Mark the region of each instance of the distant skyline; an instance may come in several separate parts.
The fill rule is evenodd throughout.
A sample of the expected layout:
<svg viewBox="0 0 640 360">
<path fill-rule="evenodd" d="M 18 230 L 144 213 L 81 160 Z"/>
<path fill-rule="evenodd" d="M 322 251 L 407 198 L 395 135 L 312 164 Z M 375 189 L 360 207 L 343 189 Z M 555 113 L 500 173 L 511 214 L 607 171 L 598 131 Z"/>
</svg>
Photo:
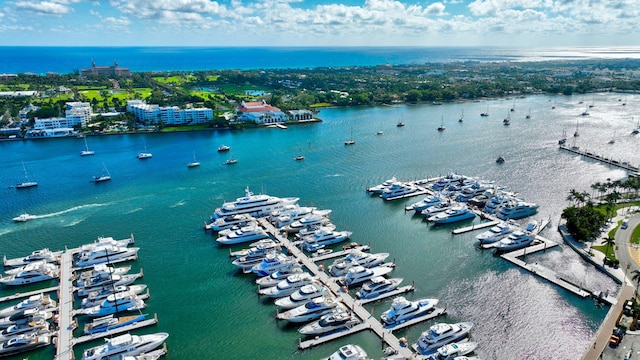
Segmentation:
<svg viewBox="0 0 640 360">
<path fill-rule="evenodd" d="M 94 1 L 88 0 L 4 0 L 0 5 L 0 45 L 49 46 L 328 46 L 499 46 L 522 47 L 593 46 L 640 46 L 640 31 L 636 21 L 640 16 L 640 0 L 445 0 L 441 1 L 347 0 L 125 0 Z"/>
</svg>

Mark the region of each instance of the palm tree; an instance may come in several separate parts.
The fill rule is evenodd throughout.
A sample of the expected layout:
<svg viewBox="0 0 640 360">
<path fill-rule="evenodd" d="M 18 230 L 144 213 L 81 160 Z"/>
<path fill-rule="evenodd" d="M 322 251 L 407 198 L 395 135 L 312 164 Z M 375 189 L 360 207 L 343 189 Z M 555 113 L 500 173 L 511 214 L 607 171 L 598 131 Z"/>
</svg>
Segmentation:
<svg viewBox="0 0 640 360">
<path fill-rule="evenodd" d="M 606 259 L 608 254 L 611 247 L 611 246 L 615 245 L 615 239 L 612 237 L 608 237 L 604 239 L 605 241 L 606 246 L 605 257 L 605 261 Z"/>
<path fill-rule="evenodd" d="M 637 298 L 638 294 L 638 288 L 640 285 L 640 270 L 633 270 L 632 273 L 632 278 L 631 276 L 632 281 L 636 282 L 636 287 L 635 292 L 634 299 Z"/>
</svg>

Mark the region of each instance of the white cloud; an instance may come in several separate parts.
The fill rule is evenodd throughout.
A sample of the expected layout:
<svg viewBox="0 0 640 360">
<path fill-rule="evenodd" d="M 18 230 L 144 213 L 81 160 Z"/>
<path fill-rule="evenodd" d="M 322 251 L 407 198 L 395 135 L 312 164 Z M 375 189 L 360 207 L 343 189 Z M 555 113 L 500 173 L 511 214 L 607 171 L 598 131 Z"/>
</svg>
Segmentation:
<svg viewBox="0 0 640 360">
<path fill-rule="evenodd" d="M 103 23 L 108 27 L 112 29 L 121 29 L 126 28 L 131 24 L 130 20 L 124 17 L 117 18 L 113 17 L 107 17 L 103 19 Z"/>
<path fill-rule="evenodd" d="M 40 1 L 36 2 L 24 1 L 18 1 L 14 3 L 17 10 L 24 10 L 34 12 L 39 14 L 46 15 L 61 16 L 73 11 L 73 9 L 69 6 L 70 2 L 68 1 Z"/>
<path fill-rule="evenodd" d="M 173 20 L 177 18 L 193 19 L 196 14 L 201 18 L 201 14 L 214 15 L 223 14 L 226 10 L 225 6 L 221 5 L 216 1 L 204 0 L 156 0 L 152 1 L 146 0 L 112 0 L 111 5 L 126 14 L 142 18 L 150 18 L 162 20 L 164 19 Z"/>
<path fill-rule="evenodd" d="M 445 6 L 443 3 L 437 2 L 432 4 L 431 4 L 425 9 L 425 13 L 431 15 L 441 16 L 446 14 L 445 10 Z"/>
</svg>

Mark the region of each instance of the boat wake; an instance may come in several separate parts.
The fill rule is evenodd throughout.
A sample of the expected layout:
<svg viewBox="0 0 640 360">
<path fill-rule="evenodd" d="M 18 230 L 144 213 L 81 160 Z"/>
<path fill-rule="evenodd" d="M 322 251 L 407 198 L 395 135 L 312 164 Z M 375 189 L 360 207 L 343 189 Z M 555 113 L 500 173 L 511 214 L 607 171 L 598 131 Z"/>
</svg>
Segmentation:
<svg viewBox="0 0 640 360">
<path fill-rule="evenodd" d="M 176 203 L 170 206 L 170 208 L 174 208 L 180 206 L 182 206 L 186 204 L 186 201 L 185 200 L 181 200 Z"/>
<path fill-rule="evenodd" d="M 345 175 L 342 174 L 328 174 L 330 175 L 326 175 L 326 177 L 341 177 Z"/>
<path fill-rule="evenodd" d="M 113 204 L 111 203 L 105 203 L 103 204 L 89 204 L 76 206 L 68 209 L 57 212 L 47 214 L 39 215 L 33 215 L 35 220 L 36 219 L 47 218 L 62 215 L 71 212 L 83 209 L 97 207 L 107 206 Z"/>
<path fill-rule="evenodd" d="M 138 207 L 139 208 L 135 208 L 130 210 L 126 212 L 125 213 L 125 214 L 129 214 L 137 212 L 143 210 L 142 208 Z"/>
<path fill-rule="evenodd" d="M 61 226 L 64 227 L 69 227 L 74 226 L 82 222 L 87 218 L 85 217 L 84 217 L 72 221 L 68 223 L 65 223 Z"/>
</svg>

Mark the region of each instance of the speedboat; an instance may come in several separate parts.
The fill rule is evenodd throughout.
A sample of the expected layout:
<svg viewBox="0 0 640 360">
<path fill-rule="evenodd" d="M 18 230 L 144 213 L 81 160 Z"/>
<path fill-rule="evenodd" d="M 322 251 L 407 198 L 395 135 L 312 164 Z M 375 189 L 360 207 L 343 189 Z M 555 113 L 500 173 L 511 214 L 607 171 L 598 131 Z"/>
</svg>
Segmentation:
<svg viewBox="0 0 640 360">
<path fill-rule="evenodd" d="M 135 258 L 139 249 L 138 247 L 130 248 L 111 245 L 107 245 L 99 248 L 87 253 L 83 253 L 79 260 L 77 261 L 76 266 L 80 268 L 84 268 L 98 264 L 111 263 L 129 258 Z"/>
<path fill-rule="evenodd" d="M 24 310 L 36 308 L 43 310 L 48 310 L 52 311 L 56 309 L 56 301 L 51 299 L 49 295 L 37 294 L 38 295 L 33 295 L 17 304 L 0 310 L 0 318 L 9 317 L 20 312 Z"/>
<path fill-rule="evenodd" d="M 37 266 L 22 271 L 16 274 L 0 278 L 0 283 L 4 285 L 11 286 L 25 285 L 50 280 L 59 277 L 59 268 L 55 264 L 43 263 Z"/>
<path fill-rule="evenodd" d="M 425 315 L 433 311 L 438 303 L 438 299 L 420 299 L 416 301 L 409 301 L 401 296 L 394 299 L 390 308 L 390 309 L 384 312 L 381 317 L 382 322 L 386 325 L 396 325 L 417 317 Z"/>
<path fill-rule="evenodd" d="M 232 264 L 240 268 L 245 273 L 251 272 L 251 268 L 256 265 L 260 263 L 270 252 L 276 253 L 280 253 L 279 248 L 262 249 L 252 248 L 257 250 L 251 251 L 246 255 L 238 258 L 232 261 Z"/>
<path fill-rule="evenodd" d="M 362 322 L 353 314 L 348 310 L 344 308 L 337 308 L 331 312 L 322 316 L 319 320 L 315 321 L 304 326 L 299 329 L 299 332 L 304 335 L 318 335 L 330 332 L 334 332 L 354 326 Z"/>
<path fill-rule="evenodd" d="M 440 194 L 436 194 L 434 195 L 428 196 L 421 200 L 417 202 L 406 207 L 405 210 L 408 211 L 414 210 L 416 214 L 420 214 L 424 210 L 432 206 L 436 205 L 442 201 Z"/>
<path fill-rule="evenodd" d="M 356 297 L 360 299 L 366 300 L 375 298 L 379 296 L 397 289 L 400 284 L 403 280 L 402 278 L 390 278 L 388 279 L 381 276 L 373 278 L 369 281 L 364 284 L 360 290 L 356 293 Z"/>
<path fill-rule="evenodd" d="M 211 222 L 204 227 L 208 230 L 219 231 L 229 229 L 235 226 L 246 226 L 249 222 L 256 221 L 254 217 L 248 214 L 238 214 L 234 215 L 231 215 L 218 218 L 212 218 Z"/>
<path fill-rule="evenodd" d="M 313 226 L 321 226 L 330 223 L 330 219 L 325 216 L 313 213 L 300 219 L 293 222 L 289 225 L 280 228 L 280 230 L 289 233 L 296 233 L 306 228 Z"/>
<path fill-rule="evenodd" d="M 112 314 L 114 314 L 126 311 L 138 311 L 147 307 L 143 300 L 136 295 L 129 292 L 122 292 L 110 295 L 98 305 L 93 307 L 85 308 L 81 312 L 92 317 L 100 317 Z"/>
<path fill-rule="evenodd" d="M 410 194 L 412 194 L 418 191 L 418 188 L 410 184 L 400 182 L 396 182 L 390 187 L 384 190 L 380 195 L 380 197 L 386 200 L 391 200 L 404 197 Z"/>
<path fill-rule="evenodd" d="M 137 156 L 138 159 L 148 159 L 153 157 L 152 153 L 146 152 L 139 152 Z"/>
<path fill-rule="evenodd" d="M 526 231 L 515 231 L 507 237 L 499 241 L 495 245 L 496 252 L 506 252 L 516 250 L 530 245 L 536 237 L 530 232 Z"/>
<path fill-rule="evenodd" d="M 500 210 L 497 214 L 497 217 L 502 220 L 513 219 L 519 219 L 533 215 L 536 213 L 539 206 L 536 204 L 520 201 L 519 202 L 507 204 L 500 208 Z"/>
<path fill-rule="evenodd" d="M 358 345 L 349 344 L 339 348 L 337 351 L 332 354 L 327 358 L 323 358 L 322 360 L 365 360 L 369 359 L 367 353 Z"/>
<path fill-rule="evenodd" d="M 278 298 L 290 295 L 291 294 L 304 286 L 311 284 L 314 280 L 311 274 L 304 272 L 296 274 L 289 275 L 286 279 L 282 280 L 275 286 L 270 287 L 261 289 L 258 291 L 259 295 L 263 295 L 270 298 Z"/>
<path fill-rule="evenodd" d="M 98 289 L 89 293 L 87 297 L 83 298 L 81 302 L 81 307 L 84 308 L 92 307 L 98 305 L 105 299 L 110 295 L 117 293 L 126 292 L 137 295 L 141 294 L 147 287 L 147 285 L 142 284 L 138 285 L 129 285 L 107 286 Z"/>
<path fill-rule="evenodd" d="M 517 225 L 510 221 L 508 222 L 501 223 L 492 227 L 488 230 L 477 235 L 476 234 L 476 239 L 480 241 L 481 244 L 488 244 L 493 243 L 499 241 L 513 232 L 520 228 Z"/>
<path fill-rule="evenodd" d="M 217 149 L 218 152 L 225 152 L 230 150 L 230 146 L 222 144 L 223 145 L 220 145 Z"/>
<path fill-rule="evenodd" d="M 371 279 L 378 276 L 383 276 L 389 273 L 394 269 L 390 266 L 382 266 L 371 268 L 367 268 L 360 266 L 353 266 L 348 270 L 347 274 L 339 279 L 339 282 L 346 286 L 353 286 L 358 285 Z"/>
<path fill-rule="evenodd" d="M 293 267 L 299 265 L 298 261 L 295 257 L 291 256 L 287 256 L 283 254 L 270 253 L 258 264 L 254 265 L 251 269 L 253 273 L 259 276 L 265 276 L 270 275 L 275 272 L 288 269 Z"/>
<path fill-rule="evenodd" d="M 475 214 L 471 211 L 465 206 L 455 206 L 445 211 L 428 218 L 427 220 L 435 223 L 436 224 L 441 224 L 457 222 L 471 219 L 475 218 Z"/>
<path fill-rule="evenodd" d="M 33 333 L 40 334 L 44 334 L 49 333 L 49 329 L 50 325 L 49 322 L 43 319 L 39 319 L 32 322 L 27 323 L 15 324 L 8 327 L 0 331 L 0 343 L 5 342 L 11 339 L 20 335 Z"/>
<path fill-rule="evenodd" d="M 214 219 L 231 215 L 242 214 L 248 214 L 257 217 L 266 216 L 272 212 L 288 205 L 297 203 L 300 198 L 281 198 L 262 194 L 258 195 L 254 195 L 247 186 L 245 190 L 245 196 L 237 199 L 233 202 L 227 202 L 215 210 L 213 216 Z"/>
<path fill-rule="evenodd" d="M 47 248 L 42 249 L 34 251 L 29 255 L 25 257 L 21 258 L 11 259 L 7 259 L 5 255 L 3 262 L 5 267 L 16 267 L 26 265 L 33 262 L 43 261 L 51 263 L 58 262 L 59 258 L 60 252 L 53 252 Z"/>
<path fill-rule="evenodd" d="M 126 316 L 116 317 L 112 314 L 106 316 L 93 319 L 92 322 L 85 324 L 84 329 L 84 334 L 91 334 L 109 331 L 114 329 L 139 322 L 144 320 L 147 314 L 143 314 Z"/>
<path fill-rule="evenodd" d="M 473 352 L 477 347 L 477 342 L 456 342 L 448 344 L 438 348 L 436 353 L 430 355 L 427 359 L 430 360 L 439 360 L 460 359 L 460 357 Z"/>
<path fill-rule="evenodd" d="M 340 304 L 336 297 L 326 295 L 315 298 L 302 305 L 278 314 L 275 316 L 279 319 L 297 323 L 313 321 L 330 312 Z"/>
<path fill-rule="evenodd" d="M 38 218 L 34 215 L 32 215 L 25 213 L 23 213 L 18 216 L 13 218 L 12 220 L 16 222 L 24 222 Z"/>
<path fill-rule="evenodd" d="M 48 346 L 51 341 L 51 333 L 47 333 L 38 335 L 37 333 L 31 333 L 27 334 L 23 334 L 12 338 L 7 341 L 0 344 L 0 357 L 2 357 L 24 352 L 33 350 L 42 347 Z"/>
<path fill-rule="evenodd" d="M 312 235 L 303 238 L 303 248 L 308 251 L 312 252 L 317 250 L 325 246 L 334 244 L 345 241 L 352 235 L 352 231 L 331 231 L 319 229 Z"/>
<path fill-rule="evenodd" d="M 106 343 L 102 345 L 85 350 L 81 360 L 106 360 L 123 356 L 133 356 L 148 352 L 161 346 L 165 341 L 169 335 L 168 333 L 156 333 L 145 335 L 137 335 L 125 334 L 109 339 L 105 339 Z"/>
<path fill-rule="evenodd" d="M 258 240 L 263 239 L 268 237 L 267 233 L 260 227 L 256 223 L 231 232 L 226 235 L 218 237 L 216 240 L 217 244 L 226 245 L 235 244 Z"/>
<path fill-rule="evenodd" d="M 300 265 L 299 265 L 284 269 L 275 272 L 269 275 L 258 278 L 255 282 L 258 286 L 262 288 L 275 286 L 281 281 L 285 279 L 289 276 L 297 273 L 301 273 L 303 271 Z"/>
<path fill-rule="evenodd" d="M 422 215 L 426 218 L 432 217 L 433 216 L 441 212 L 443 212 L 455 206 L 451 201 L 443 201 L 435 205 L 429 207 L 421 212 L 421 216 Z"/>
<path fill-rule="evenodd" d="M 371 254 L 363 252 L 359 250 L 351 250 L 349 254 L 345 257 L 335 260 L 332 265 L 329 266 L 329 274 L 334 277 L 342 276 L 346 274 L 349 268 L 355 265 L 359 265 L 368 268 L 374 267 L 383 263 L 385 259 L 389 256 L 389 253 L 385 253 Z"/>
<path fill-rule="evenodd" d="M 380 184 L 372 187 L 367 188 L 366 191 L 371 193 L 375 195 L 379 195 L 382 194 L 385 189 L 387 189 L 397 182 L 397 178 L 393 177 L 392 178 L 387 180 Z"/>
<path fill-rule="evenodd" d="M 294 292 L 290 295 L 286 297 L 280 298 L 275 301 L 275 305 L 283 309 L 291 309 L 302 305 L 314 298 L 319 297 L 323 295 L 328 293 L 328 291 L 322 284 L 315 282 L 304 286 Z"/>
<path fill-rule="evenodd" d="M 431 326 L 428 331 L 423 332 L 413 347 L 415 351 L 423 355 L 427 355 L 436 352 L 440 347 L 466 338 L 474 324 L 471 322 L 462 322 L 453 324 L 443 323 L 437 323 Z"/>
</svg>

